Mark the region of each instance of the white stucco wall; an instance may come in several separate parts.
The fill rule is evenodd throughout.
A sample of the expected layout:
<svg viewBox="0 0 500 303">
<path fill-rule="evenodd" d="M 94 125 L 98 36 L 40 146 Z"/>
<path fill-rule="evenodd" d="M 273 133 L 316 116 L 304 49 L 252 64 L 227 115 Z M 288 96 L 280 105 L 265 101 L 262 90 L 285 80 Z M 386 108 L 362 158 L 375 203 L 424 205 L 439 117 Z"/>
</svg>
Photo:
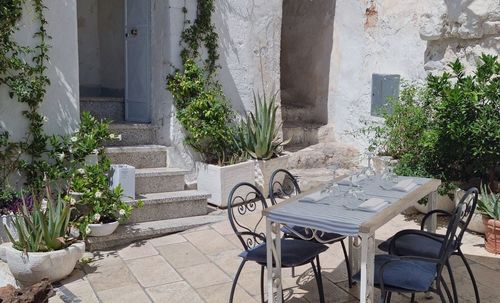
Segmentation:
<svg viewBox="0 0 500 303">
<path fill-rule="evenodd" d="M 41 113 L 48 118 L 44 128 L 48 134 L 68 134 L 77 128 L 79 121 L 79 111 L 78 62 L 76 0 L 45 0 L 44 3 L 47 7 L 45 15 L 48 22 L 47 31 L 53 38 L 48 42 L 51 46 L 49 52 L 50 60 L 48 64 L 47 74 L 51 82 L 41 107 Z M 25 136 L 27 128 L 27 121 L 22 115 L 22 111 L 26 109 L 25 105 L 9 98 L 7 87 L 3 84 L 0 88 L 0 127 L 10 132 L 13 140 L 20 140 Z M 22 20 L 19 25 L 21 30 L 14 36 L 21 44 L 34 46 L 33 34 L 39 25 L 34 20 L 33 9 L 29 0 L 25 6 Z"/>
<path fill-rule="evenodd" d="M 410 80 L 425 78 L 425 72 L 423 67 L 426 44 L 419 36 L 419 25 L 422 19 L 421 13 L 426 5 L 431 5 L 426 1 L 416 0 L 400 1 L 396 0 L 358 1 L 345 1 L 337 0 L 335 9 L 333 47 L 330 65 L 330 77 L 328 103 L 328 118 L 329 126 L 335 129 L 334 133 L 337 140 L 351 144 L 360 149 L 366 148 L 367 143 L 365 138 L 354 137 L 348 133 L 363 127 L 363 120 L 373 120 L 370 114 L 371 102 L 371 78 L 373 73 L 390 74 L 400 74 L 402 78 Z"/>
</svg>

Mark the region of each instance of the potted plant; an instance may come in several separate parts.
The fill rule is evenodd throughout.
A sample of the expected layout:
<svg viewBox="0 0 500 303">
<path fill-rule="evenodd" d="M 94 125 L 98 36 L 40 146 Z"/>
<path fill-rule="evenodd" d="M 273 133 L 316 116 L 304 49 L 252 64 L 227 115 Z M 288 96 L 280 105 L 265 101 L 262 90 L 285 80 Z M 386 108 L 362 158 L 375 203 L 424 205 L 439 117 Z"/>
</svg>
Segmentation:
<svg viewBox="0 0 500 303">
<path fill-rule="evenodd" d="M 268 186 L 271 175 L 276 169 L 283 168 L 287 168 L 288 155 L 282 155 L 283 147 L 289 141 L 283 141 L 280 136 L 279 131 L 281 127 L 276 121 L 276 115 L 278 108 L 276 104 L 276 93 L 268 100 L 264 92 L 263 96 L 254 93 L 253 97 L 255 108 L 255 113 L 250 112 L 240 126 L 238 130 L 238 141 L 246 152 L 254 159 L 255 166 L 255 184 L 260 189 L 264 196 L 268 196 L 269 192 Z"/>
<path fill-rule="evenodd" d="M 109 171 L 110 165 L 109 159 L 102 157 L 98 164 L 94 165 L 88 165 L 78 170 L 72 178 L 72 183 L 70 189 L 72 194 L 67 196 L 68 199 L 78 203 L 76 221 L 78 225 L 80 233 L 83 237 L 88 236 L 100 237 L 112 234 L 118 226 L 120 221 L 126 220 L 130 215 L 133 209 L 132 205 L 126 202 L 122 201 L 122 190 L 121 186 L 112 189 L 107 175 Z M 141 206 L 140 202 L 137 207 Z"/>
<path fill-rule="evenodd" d="M 72 272 L 78 260 L 82 257 L 85 250 L 85 244 L 70 237 L 69 233 L 71 212 L 74 207 L 59 196 L 53 199 L 51 191 L 47 190 L 47 194 L 38 198 L 33 198 L 33 205 L 30 211 L 25 202 L 15 217 L 14 222 L 18 236 L 18 240 L 7 230 L 8 235 L 12 244 L 8 246 L 3 246 L 5 258 L 12 274 L 21 285 L 26 286 L 39 282 L 44 278 L 48 278 L 51 282 L 61 280 Z"/>
<path fill-rule="evenodd" d="M 483 215 L 483 222 L 485 226 L 485 246 L 486 250 L 492 253 L 499 254 L 500 252 L 500 195 L 492 192 L 484 183 L 481 187 L 481 192 L 480 196 L 478 200 L 478 209 Z"/>
</svg>

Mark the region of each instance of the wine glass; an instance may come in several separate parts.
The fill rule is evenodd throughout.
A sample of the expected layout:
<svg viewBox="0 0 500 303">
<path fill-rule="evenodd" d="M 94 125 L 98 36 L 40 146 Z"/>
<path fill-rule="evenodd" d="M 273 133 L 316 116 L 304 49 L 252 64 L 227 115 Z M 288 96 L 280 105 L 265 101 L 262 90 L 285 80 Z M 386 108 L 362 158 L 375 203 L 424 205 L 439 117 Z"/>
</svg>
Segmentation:
<svg viewBox="0 0 500 303">
<path fill-rule="evenodd" d="M 397 182 L 397 176 L 394 172 L 394 166 L 396 163 L 396 161 L 392 159 L 393 158 L 389 156 L 385 156 L 381 158 L 384 163 L 384 169 L 382 175 L 382 180 L 387 183 L 391 184 Z"/>
<path fill-rule="evenodd" d="M 365 154 L 367 158 L 367 167 L 363 168 L 362 172 L 361 170 L 361 175 L 360 179 L 362 178 L 366 178 L 369 180 L 373 179 L 375 177 L 376 173 L 373 167 L 372 166 L 373 153 L 369 151 L 368 150 Z"/>
<path fill-rule="evenodd" d="M 336 172 L 338 168 L 338 165 L 336 164 L 332 164 L 328 166 L 328 168 L 332 173 L 332 179 L 325 188 L 323 192 L 325 192 L 332 196 L 337 196 L 340 192 L 340 188 L 338 184 L 335 179 L 336 177 Z"/>
</svg>

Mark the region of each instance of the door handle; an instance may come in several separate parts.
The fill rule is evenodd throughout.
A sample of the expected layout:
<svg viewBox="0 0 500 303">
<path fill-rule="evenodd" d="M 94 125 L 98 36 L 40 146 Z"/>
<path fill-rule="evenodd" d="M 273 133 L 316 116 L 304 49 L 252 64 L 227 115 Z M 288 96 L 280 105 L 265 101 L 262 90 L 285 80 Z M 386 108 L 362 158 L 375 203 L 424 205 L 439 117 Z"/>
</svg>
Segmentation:
<svg viewBox="0 0 500 303">
<path fill-rule="evenodd" d="M 138 29 L 136 28 L 132 28 L 130 31 L 131 36 L 135 37 L 136 36 L 138 35 Z"/>
</svg>

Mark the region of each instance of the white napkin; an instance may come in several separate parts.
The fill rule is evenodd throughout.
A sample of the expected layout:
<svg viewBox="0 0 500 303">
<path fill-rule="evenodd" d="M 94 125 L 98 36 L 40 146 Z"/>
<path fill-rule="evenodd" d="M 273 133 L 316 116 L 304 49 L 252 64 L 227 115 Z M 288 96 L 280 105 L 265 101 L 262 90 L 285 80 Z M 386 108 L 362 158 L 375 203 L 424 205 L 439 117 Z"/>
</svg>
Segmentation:
<svg viewBox="0 0 500 303">
<path fill-rule="evenodd" d="M 391 188 L 393 190 L 405 192 L 407 192 L 414 188 L 414 187 L 418 185 L 415 183 L 413 179 L 406 179 L 399 182 Z"/>
<path fill-rule="evenodd" d="M 365 211 L 376 212 L 381 209 L 385 207 L 388 203 L 383 199 L 379 198 L 370 198 L 358 206 L 358 209 L 361 210 Z"/>
<path fill-rule="evenodd" d="M 353 179 L 353 183 L 352 181 L 353 186 L 359 186 L 359 182 L 360 182 L 366 178 L 365 174 L 360 176 L 355 176 Z M 343 179 L 338 182 L 339 185 L 351 186 L 351 181 L 349 177 Z"/>
<path fill-rule="evenodd" d="M 299 202 L 318 202 L 318 201 L 322 200 L 328 196 L 327 194 L 318 192 L 298 199 Z"/>
</svg>

